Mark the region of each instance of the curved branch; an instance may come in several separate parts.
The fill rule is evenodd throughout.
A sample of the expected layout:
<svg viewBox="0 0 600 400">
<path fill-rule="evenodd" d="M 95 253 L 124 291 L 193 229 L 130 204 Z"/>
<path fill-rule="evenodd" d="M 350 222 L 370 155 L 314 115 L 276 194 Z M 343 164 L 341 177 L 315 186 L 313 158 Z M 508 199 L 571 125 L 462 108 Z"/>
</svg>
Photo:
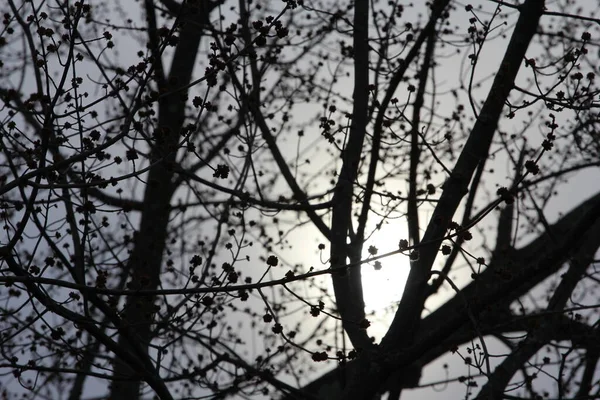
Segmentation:
<svg viewBox="0 0 600 400">
<path fill-rule="evenodd" d="M 424 101 L 425 91 L 427 85 L 429 69 L 432 67 L 432 60 L 435 47 L 436 31 L 432 30 L 428 37 L 424 60 L 420 72 L 418 88 L 413 106 L 413 115 L 411 123 L 411 141 L 409 178 L 409 192 L 407 206 L 407 220 L 409 235 L 413 245 L 418 245 L 420 241 L 419 216 L 417 198 L 417 169 L 419 165 L 421 152 L 419 140 L 420 136 L 421 113 Z"/>
<path fill-rule="evenodd" d="M 390 349 L 398 349 L 412 342 L 417 330 L 427 292 L 427 282 L 430 276 L 430 272 L 441 245 L 441 241 L 447 230 L 454 214 L 466 192 L 476 167 L 486 157 L 506 100 L 511 90 L 530 42 L 535 34 L 539 19 L 544 9 L 544 0 L 529 0 L 524 3 L 512 36 L 498 71 L 480 114 L 449 178 L 423 238 L 424 245 L 419 249 L 420 257 L 411 268 L 401 301 L 390 328 L 382 341 L 384 347 Z"/>
<path fill-rule="evenodd" d="M 499 332 L 527 331 L 551 317 L 546 313 L 523 316 L 516 316 L 509 312 L 509 305 L 561 268 L 569 258 L 586 258 L 600 247 L 600 192 L 572 210 L 550 227 L 561 240 L 557 245 L 544 233 L 525 247 L 507 253 L 503 258 L 494 258 L 483 272 L 457 295 L 422 320 L 417 335 L 417 342 L 409 349 L 387 354 L 384 358 L 390 367 L 390 376 L 402 376 L 415 365 L 425 365 L 457 346 L 473 339 L 475 332 L 471 327 L 464 305 L 469 304 L 471 311 L 478 319 L 480 332 L 484 335 Z M 551 313 L 554 329 L 550 338 L 556 340 L 574 340 L 576 345 L 591 350 L 598 349 L 596 331 L 586 325 L 570 319 L 559 313 Z M 340 378 L 339 369 L 334 369 L 307 385 L 304 390 L 316 394 L 321 386 L 329 386 Z M 345 368 L 354 369 L 361 360 L 348 362 Z"/>
<path fill-rule="evenodd" d="M 248 103 L 248 107 L 279 169 L 288 185 L 291 189 L 295 198 L 304 203 L 307 203 L 307 197 L 305 192 L 301 189 L 286 162 L 272 134 L 260 109 L 260 73 L 255 58 L 251 57 L 250 64 L 252 71 L 253 89 L 249 96 Z M 248 14 L 244 2 L 240 0 L 240 9 L 245 17 L 241 31 L 249 51 L 253 51 L 253 43 L 248 23 Z M 325 238 L 330 239 L 330 230 L 317 213 L 311 209 L 306 209 L 307 214 L 313 223 Z M 244 87 L 239 80 L 231 63 L 227 63 L 233 83 L 237 86 L 241 93 L 245 93 Z"/>
<path fill-rule="evenodd" d="M 126 347 L 121 346 L 109 337 L 89 319 L 71 311 L 60 305 L 50 298 L 35 284 L 31 282 L 25 282 L 29 293 L 34 297 L 50 311 L 64 318 L 77 324 L 88 332 L 93 336 L 108 349 L 135 368 L 137 372 L 143 376 L 145 381 L 152 387 L 160 398 L 166 400 L 173 399 L 165 384 L 149 364 L 142 361 Z M 28 274 L 20 267 L 11 254 L 4 254 L 3 257 L 11 270 L 16 276 L 27 276 Z"/>
<path fill-rule="evenodd" d="M 345 264 L 348 257 L 353 262 L 361 257 L 362 242 L 352 243 L 352 250 L 347 242 L 351 226 L 354 186 L 358 173 L 362 150 L 368 122 L 369 98 L 369 45 L 368 41 L 369 5 L 367 0 L 359 0 L 355 2 L 353 42 L 354 50 L 354 82 L 352 118 L 347 146 L 342 151 L 342 165 L 336 185 L 333 200 L 331 231 L 331 264 L 333 268 Z M 360 268 L 353 268 L 332 274 L 332 278 L 336 301 L 338 310 L 342 319 L 343 326 L 355 348 L 367 350 L 372 344 L 365 330 L 361 325 L 365 317 L 363 293 Z"/>
</svg>

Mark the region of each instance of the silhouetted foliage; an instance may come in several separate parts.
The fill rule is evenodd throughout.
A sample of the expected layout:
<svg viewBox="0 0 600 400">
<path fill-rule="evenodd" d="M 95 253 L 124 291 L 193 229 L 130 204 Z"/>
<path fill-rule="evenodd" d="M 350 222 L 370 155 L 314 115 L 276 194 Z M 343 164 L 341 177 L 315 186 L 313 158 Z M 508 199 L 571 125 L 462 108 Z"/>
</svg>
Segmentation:
<svg viewBox="0 0 600 400">
<path fill-rule="evenodd" d="M 462 398 L 489 399 L 600 399 L 599 282 L 597 252 L 600 245 L 600 102 L 596 76 L 600 63 L 598 3 L 590 0 L 480 0 L 467 4 L 451 0 L 413 1 L 242 0 L 46 1 L 7 0 L 0 7 L 4 19 L 0 32 L 0 215 L 4 232 L 0 238 L 0 369 L 2 398 L 44 399 L 197 399 L 250 398 L 299 399 Z"/>
</svg>

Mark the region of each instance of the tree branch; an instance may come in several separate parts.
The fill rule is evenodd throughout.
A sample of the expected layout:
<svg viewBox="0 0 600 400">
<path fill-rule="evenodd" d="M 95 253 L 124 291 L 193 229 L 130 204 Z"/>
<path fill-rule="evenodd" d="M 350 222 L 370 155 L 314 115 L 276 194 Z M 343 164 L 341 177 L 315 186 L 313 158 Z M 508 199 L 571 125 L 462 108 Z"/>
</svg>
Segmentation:
<svg viewBox="0 0 600 400">
<path fill-rule="evenodd" d="M 381 344 L 388 349 L 398 349 L 411 344 L 418 329 L 419 322 L 427 292 L 427 284 L 434 261 L 453 216 L 467 190 L 468 185 L 477 166 L 487 156 L 504 104 L 511 90 L 528 46 L 536 31 L 537 25 L 544 8 L 544 0 L 528 0 L 523 7 L 502 62 L 480 114 L 449 178 L 424 235 L 423 244 L 419 249 L 420 258 L 412 265 L 402 298 L 391 325 Z"/>
<path fill-rule="evenodd" d="M 368 36 L 369 14 L 368 0 L 356 0 L 354 11 L 354 30 L 353 35 L 354 57 L 354 86 L 352 119 L 347 144 L 342 153 L 342 167 L 337 181 L 333 198 L 330 259 L 332 268 L 343 265 L 349 256 L 352 263 L 361 257 L 362 242 L 352 243 L 352 250 L 347 242 L 352 220 L 352 212 L 354 183 L 357 177 L 364 139 L 368 122 L 369 98 L 369 49 Z M 338 311 L 342 319 L 343 326 L 355 348 L 362 349 L 368 349 L 372 344 L 364 328 L 361 324 L 365 318 L 362 281 L 360 268 L 354 268 L 332 274 L 332 278 Z"/>
</svg>

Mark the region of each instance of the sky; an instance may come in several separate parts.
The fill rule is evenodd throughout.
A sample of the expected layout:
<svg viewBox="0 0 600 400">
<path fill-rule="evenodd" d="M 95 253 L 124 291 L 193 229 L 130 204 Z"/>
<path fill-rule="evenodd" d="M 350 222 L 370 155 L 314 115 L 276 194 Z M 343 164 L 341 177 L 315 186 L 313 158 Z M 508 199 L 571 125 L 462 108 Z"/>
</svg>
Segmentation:
<svg viewBox="0 0 600 400">
<path fill-rule="evenodd" d="M 392 314 L 384 312 L 387 307 L 394 306 L 401 297 L 404 283 L 410 267 L 406 255 L 396 255 L 382 260 L 382 270 L 375 270 L 372 265 L 367 264 L 362 267 L 365 298 L 367 310 L 376 312 L 369 333 L 379 339 L 385 332 Z M 301 263 L 306 267 L 327 268 L 327 252 L 319 251 L 318 246 L 323 241 L 316 229 L 308 226 L 292 231 L 286 238 L 294 247 L 277 251 L 283 265 L 290 266 Z M 551 200 L 546 208 L 549 221 L 555 220 L 560 213 L 597 191 L 597 185 L 591 185 L 599 178 L 598 169 L 576 174 Z M 400 239 L 407 238 L 405 219 L 400 218 L 382 226 L 381 230 L 375 232 L 365 244 L 363 257 L 368 257 L 367 249 L 371 246 L 376 246 L 380 254 L 396 250 Z M 482 81 L 481 86 L 475 89 L 475 93 L 484 93 L 491 82 L 490 75 L 498 65 L 504 51 L 505 41 L 495 40 L 484 46 L 474 76 L 474 82 Z M 465 63 L 466 50 L 461 56 L 443 58 L 443 67 L 436 71 L 436 88 L 442 99 L 446 90 L 451 88 L 458 77 L 466 77 L 469 69 Z M 455 356 L 449 355 L 426 368 L 421 382 L 434 382 L 445 378 L 447 369 L 442 366 L 448 363 L 451 375 L 464 373 L 466 367 L 460 366 Z M 115 36 L 117 47 L 115 55 L 123 65 L 135 64 L 139 59 L 131 49 L 140 47 L 134 35 L 124 32 Z M 492 192 L 497 185 L 506 185 L 510 182 L 512 171 L 506 169 L 506 159 L 499 153 L 494 159 L 493 166 L 497 170 L 486 184 Z M 301 149 L 308 148 L 307 153 L 311 155 L 311 139 L 320 138 L 318 130 L 312 130 L 301 141 L 291 140 L 281 142 L 283 153 L 291 158 Z M 140 3 L 123 1 L 112 3 L 108 12 L 127 16 L 137 22 L 141 18 Z M 472 15 L 458 5 L 452 15 L 451 24 L 465 30 Z M 408 392 L 405 398 L 439 398 L 443 385 L 434 385 L 432 392 L 428 389 Z M 465 394 L 463 385 L 454 384 L 444 389 L 443 396 L 453 399 Z M 437 298 L 426 304 L 429 309 L 434 309 L 444 299 L 454 295 L 449 287 L 445 287 Z M 330 161 L 326 159 L 312 159 L 312 168 L 316 172 L 323 171 Z M 417 13 L 422 12 L 418 4 L 413 8 L 407 6 L 405 18 L 412 21 Z M 459 286 L 467 283 L 468 274 L 457 273 L 453 278 Z M 349 77 L 346 82 L 341 81 L 338 87 L 347 90 L 347 96 L 351 96 L 351 86 Z M 502 347 L 490 340 L 489 347 L 493 353 L 501 353 Z M 518 128 L 519 120 L 505 123 L 501 129 Z M 507 25 L 502 25 L 503 21 L 499 21 L 499 31 L 505 26 L 511 27 L 515 19 L 514 15 L 506 20 Z M 541 130 L 533 130 L 531 141 L 541 141 Z M 313 103 L 299 112 L 309 114 L 316 110 Z M 287 269 L 273 271 L 273 278 L 280 278 Z M 399 182 L 396 189 L 406 193 L 407 187 L 403 182 Z M 437 111 L 450 113 L 451 109 L 443 110 L 447 105 L 442 101 Z M 427 221 L 430 211 L 425 209 L 421 215 L 423 222 Z M 261 265 L 249 274 L 260 275 L 264 270 Z M 132 186 L 132 193 L 139 193 L 143 185 Z M 96 390 L 92 381 L 86 388 L 91 393 Z M 488 10 L 492 9 L 489 1 L 473 2 L 485 4 Z M 580 1 L 582 5 L 594 8 L 591 2 Z M 258 249 L 256 253 L 249 252 L 254 259 L 260 255 Z M 315 179 L 315 192 L 322 188 Z M 227 7 L 223 7 L 225 18 L 231 18 L 227 14 Z M 453 49 L 448 48 L 448 56 L 452 55 Z M 132 217 L 131 223 L 136 225 L 136 218 Z M 406 88 L 401 86 L 399 97 Z M 252 336 L 251 341 L 261 340 Z M 303 170 L 312 171 L 304 165 Z M 92 76 L 98 71 L 89 71 Z M 203 43 L 205 49 L 209 44 Z M 493 214 L 487 218 L 493 219 Z"/>
</svg>

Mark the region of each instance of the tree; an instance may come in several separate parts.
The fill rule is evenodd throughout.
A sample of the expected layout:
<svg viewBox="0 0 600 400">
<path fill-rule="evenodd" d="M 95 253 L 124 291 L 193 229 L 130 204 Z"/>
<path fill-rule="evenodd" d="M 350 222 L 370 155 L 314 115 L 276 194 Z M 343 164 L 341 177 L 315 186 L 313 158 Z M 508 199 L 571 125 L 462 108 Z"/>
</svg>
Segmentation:
<svg viewBox="0 0 600 400">
<path fill-rule="evenodd" d="M 350 399 L 399 398 L 404 389 L 434 399 L 462 389 L 462 398 L 600 398 L 597 253 L 600 242 L 600 193 L 597 186 L 600 148 L 596 71 L 599 61 L 597 10 L 586 1 L 478 1 L 467 5 L 449 0 L 410 3 L 369 1 L 147 0 L 134 3 L 7 0 L 0 40 L 0 96 L 1 202 L 4 233 L 0 242 L 2 297 L 0 348 L 4 397 L 20 392 L 24 398 L 221 398 Z M 372 311 L 365 306 L 365 275 L 387 271 L 406 271 L 406 281 L 393 274 L 397 299 L 386 309 Z M 435 368 L 446 376 L 432 385 Z"/>
</svg>

